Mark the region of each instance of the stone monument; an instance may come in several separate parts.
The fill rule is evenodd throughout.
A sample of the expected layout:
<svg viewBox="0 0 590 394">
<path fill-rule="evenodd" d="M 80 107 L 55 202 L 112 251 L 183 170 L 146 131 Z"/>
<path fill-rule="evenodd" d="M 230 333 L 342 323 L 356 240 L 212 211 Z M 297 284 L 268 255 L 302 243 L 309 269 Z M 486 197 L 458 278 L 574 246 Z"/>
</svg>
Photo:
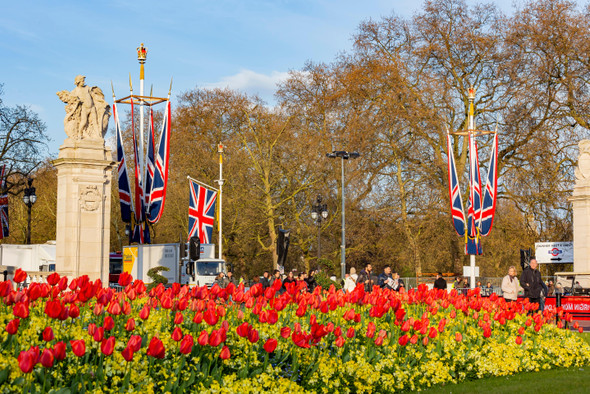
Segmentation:
<svg viewBox="0 0 590 394">
<path fill-rule="evenodd" d="M 104 284 L 108 284 L 110 235 L 111 187 L 113 160 L 111 150 L 105 147 L 104 137 L 107 131 L 110 114 L 110 107 L 106 102 L 100 88 L 85 86 L 85 76 L 76 76 L 75 81 L 76 87 L 71 91 L 64 90 L 56 93 L 65 104 L 65 112 L 64 127 L 67 137 L 60 148 L 58 158 L 52 162 L 57 169 L 58 187 L 57 194 L 56 269 L 59 273 L 75 277 L 87 274 L 91 280 L 101 279 Z"/>
<path fill-rule="evenodd" d="M 574 186 L 573 195 L 570 199 L 573 205 L 573 232 L 574 254 L 574 272 L 590 272 L 590 140 L 580 140 L 579 145 L 578 167 L 575 170 L 576 181 Z"/>
</svg>

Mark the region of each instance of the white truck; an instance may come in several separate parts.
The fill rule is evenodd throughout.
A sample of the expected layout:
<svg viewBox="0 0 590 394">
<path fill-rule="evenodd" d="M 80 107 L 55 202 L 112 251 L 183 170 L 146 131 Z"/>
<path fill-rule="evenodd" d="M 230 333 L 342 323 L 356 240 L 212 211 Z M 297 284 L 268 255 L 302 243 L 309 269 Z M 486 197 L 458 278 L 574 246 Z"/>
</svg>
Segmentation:
<svg viewBox="0 0 590 394">
<path fill-rule="evenodd" d="M 200 286 L 206 285 L 211 286 L 220 272 L 227 272 L 225 260 L 214 259 L 215 244 L 201 244 L 200 253 L 200 259 L 195 262 L 194 269 L 194 277 L 188 274 L 188 262 L 185 256 L 181 256 L 181 243 L 170 243 L 168 244 L 153 244 L 133 245 L 124 247 L 123 252 L 123 271 L 128 272 L 136 279 L 140 279 L 147 283 L 152 282 L 146 273 L 152 268 L 160 266 L 167 267 L 169 271 L 161 271 L 159 274 L 167 278 L 169 283 L 176 283 Z"/>
</svg>

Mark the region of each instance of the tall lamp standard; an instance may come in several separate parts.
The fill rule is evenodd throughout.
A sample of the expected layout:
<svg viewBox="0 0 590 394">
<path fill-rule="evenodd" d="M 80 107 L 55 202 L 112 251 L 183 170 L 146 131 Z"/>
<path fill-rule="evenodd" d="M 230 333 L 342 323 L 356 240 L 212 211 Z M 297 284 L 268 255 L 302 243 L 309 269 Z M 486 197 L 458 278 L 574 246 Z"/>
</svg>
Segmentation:
<svg viewBox="0 0 590 394">
<path fill-rule="evenodd" d="M 316 204 L 312 206 L 311 216 L 316 222 L 318 229 L 318 234 L 317 238 L 318 244 L 317 253 L 318 263 L 321 256 L 321 222 L 328 217 L 327 205 L 322 203 L 322 198 L 319 194 L 316 199 Z"/>
<path fill-rule="evenodd" d="M 24 191 L 23 201 L 28 208 L 28 223 L 26 240 L 26 244 L 31 244 L 31 210 L 32 206 L 36 201 L 37 197 L 35 193 L 36 189 L 32 185 L 33 181 L 32 177 L 27 179 L 28 187 Z"/>
<path fill-rule="evenodd" d="M 342 222 L 341 257 L 341 278 L 344 279 L 346 271 L 345 248 L 345 189 L 344 166 L 344 160 L 355 159 L 361 155 L 357 152 L 339 151 L 333 151 L 332 153 L 328 153 L 325 155 L 329 158 L 341 158 L 341 168 L 342 190 Z"/>
</svg>

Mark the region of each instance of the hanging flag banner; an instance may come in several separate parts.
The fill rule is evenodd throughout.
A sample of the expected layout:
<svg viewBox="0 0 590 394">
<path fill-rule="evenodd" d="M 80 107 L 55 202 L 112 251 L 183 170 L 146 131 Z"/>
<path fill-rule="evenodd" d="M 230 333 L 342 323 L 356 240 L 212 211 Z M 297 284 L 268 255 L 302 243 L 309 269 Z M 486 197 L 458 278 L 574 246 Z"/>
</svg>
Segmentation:
<svg viewBox="0 0 590 394">
<path fill-rule="evenodd" d="M 6 185 L 6 180 L 7 176 L 6 171 L 6 165 L 3 165 L 0 174 L 0 240 L 9 236 L 9 228 L 8 195 Z"/>
<path fill-rule="evenodd" d="M 190 194 L 189 201 L 189 208 L 188 239 L 196 235 L 199 237 L 201 244 L 206 244 L 211 243 L 215 212 L 215 205 L 217 196 L 217 192 L 200 185 L 193 180 L 189 180 L 189 190 Z"/>
<path fill-rule="evenodd" d="M 459 236 L 465 236 L 465 218 L 463 204 L 459 184 L 459 180 L 457 175 L 456 166 L 452 149 L 451 136 L 447 134 L 448 164 L 449 192 L 451 208 L 451 212 L 453 223 L 455 230 Z"/>
<path fill-rule="evenodd" d="M 122 221 L 126 223 L 130 223 L 133 210 L 133 204 L 131 196 L 130 186 L 126 163 L 125 154 L 123 147 L 122 137 L 117 108 L 116 107 L 116 100 L 113 100 L 113 114 L 117 143 L 118 178 L 118 188 Z"/>
<path fill-rule="evenodd" d="M 469 193 L 468 208 L 467 231 L 466 254 L 473 255 L 478 255 L 482 254 L 482 249 L 480 241 L 480 231 L 479 227 L 481 212 L 481 182 L 477 149 L 477 145 L 471 133 L 469 135 Z"/>
<path fill-rule="evenodd" d="M 156 224 L 162 216 L 168 177 L 168 169 L 170 142 L 170 126 L 171 122 L 170 97 L 172 86 L 171 82 L 167 98 L 157 97 L 144 95 L 144 68 L 147 57 L 147 48 L 142 44 L 137 49 L 137 56 L 140 66 L 140 83 L 139 96 L 133 93 L 131 74 L 129 77 L 130 95 L 119 100 L 115 100 L 115 95 L 113 91 L 115 121 L 117 130 L 117 156 L 119 163 L 119 194 L 122 218 L 124 222 L 131 224 L 131 241 L 139 243 L 150 243 L 149 224 Z M 126 164 L 116 103 L 130 104 L 131 130 L 133 138 L 134 174 L 134 190 L 132 195 Z M 155 144 L 154 121 L 153 107 L 163 102 L 167 103 L 158 145 Z M 144 136 L 145 131 L 144 122 L 144 106 L 148 106 L 147 140 Z M 139 128 L 136 123 L 135 112 L 137 104 L 139 108 Z"/>
<path fill-rule="evenodd" d="M 166 107 L 162 127 L 158 144 L 158 147 L 153 174 L 153 179 L 150 194 L 150 199 L 148 213 L 148 219 L 150 223 L 154 224 L 159 221 L 163 213 L 168 179 L 169 158 L 170 148 L 171 109 L 170 101 L 168 101 Z"/>
<path fill-rule="evenodd" d="M 448 168 L 449 192 L 452 218 L 455 230 L 459 236 L 465 236 L 465 253 L 471 255 L 481 255 L 482 251 L 481 237 L 489 235 L 492 227 L 496 208 L 497 185 L 498 177 L 497 167 L 498 155 L 498 138 L 497 131 L 483 131 L 475 129 L 474 107 L 475 89 L 469 88 L 469 115 L 466 129 L 452 133 L 447 132 Z M 451 135 L 467 136 L 469 159 L 468 163 L 469 173 L 469 191 L 467 205 L 467 218 L 464 211 L 451 140 Z M 477 143 L 474 137 L 478 135 L 494 133 L 485 187 L 483 191 L 480 172 Z"/>
<path fill-rule="evenodd" d="M 498 179 L 497 172 L 497 160 L 498 138 L 497 132 L 495 133 L 493 139 L 492 146 L 492 150 L 488 167 L 488 171 L 485 190 L 483 197 L 480 228 L 481 232 L 481 236 L 488 236 L 491 230 L 495 213 L 496 205 L 497 179 Z"/>
<path fill-rule="evenodd" d="M 149 128 L 148 135 L 148 141 L 146 163 L 146 175 L 144 191 L 145 203 L 144 201 L 146 213 L 149 212 L 150 206 L 150 201 L 153 182 L 154 174 L 154 135 L 153 114 L 153 110 L 150 105 L 149 112 L 149 117 L 148 124 Z"/>
</svg>

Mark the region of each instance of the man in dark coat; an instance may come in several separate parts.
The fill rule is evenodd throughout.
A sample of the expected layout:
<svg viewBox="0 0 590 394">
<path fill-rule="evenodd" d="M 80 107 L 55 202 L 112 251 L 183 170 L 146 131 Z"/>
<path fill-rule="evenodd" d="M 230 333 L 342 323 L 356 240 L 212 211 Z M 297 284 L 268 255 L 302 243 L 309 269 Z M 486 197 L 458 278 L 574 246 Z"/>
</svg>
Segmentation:
<svg viewBox="0 0 590 394">
<path fill-rule="evenodd" d="M 378 286 L 385 289 L 393 289 L 393 281 L 394 283 L 393 277 L 391 273 L 391 269 L 389 265 L 384 266 L 384 272 L 379 275 L 378 280 Z"/>
<path fill-rule="evenodd" d="M 538 265 L 536 259 L 531 259 L 529 267 L 526 268 L 521 275 L 520 284 L 524 290 L 524 295 L 528 298 L 530 303 L 539 303 L 543 286 L 542 279 L 540 273 L 537 269 Z"/>
<path fill-rule="evenodd" d="M 438 272 L 434 284 L 434 288 L 436 289 L 447 290 L 447 284 L 446 280 L 442 277 L 442 273 L 440 272 Z"/>
<path fill-rule="evenodd" d="M 373 290 L 374 281 L 373 281 L 371 276 L 372 274 L 372 266 L 370 263 L 366 263 L 364 269 L 359 273 L 356 284 L 363 284 L 365 288 L 365 291 L 369 292 Z"/>
</svg>

